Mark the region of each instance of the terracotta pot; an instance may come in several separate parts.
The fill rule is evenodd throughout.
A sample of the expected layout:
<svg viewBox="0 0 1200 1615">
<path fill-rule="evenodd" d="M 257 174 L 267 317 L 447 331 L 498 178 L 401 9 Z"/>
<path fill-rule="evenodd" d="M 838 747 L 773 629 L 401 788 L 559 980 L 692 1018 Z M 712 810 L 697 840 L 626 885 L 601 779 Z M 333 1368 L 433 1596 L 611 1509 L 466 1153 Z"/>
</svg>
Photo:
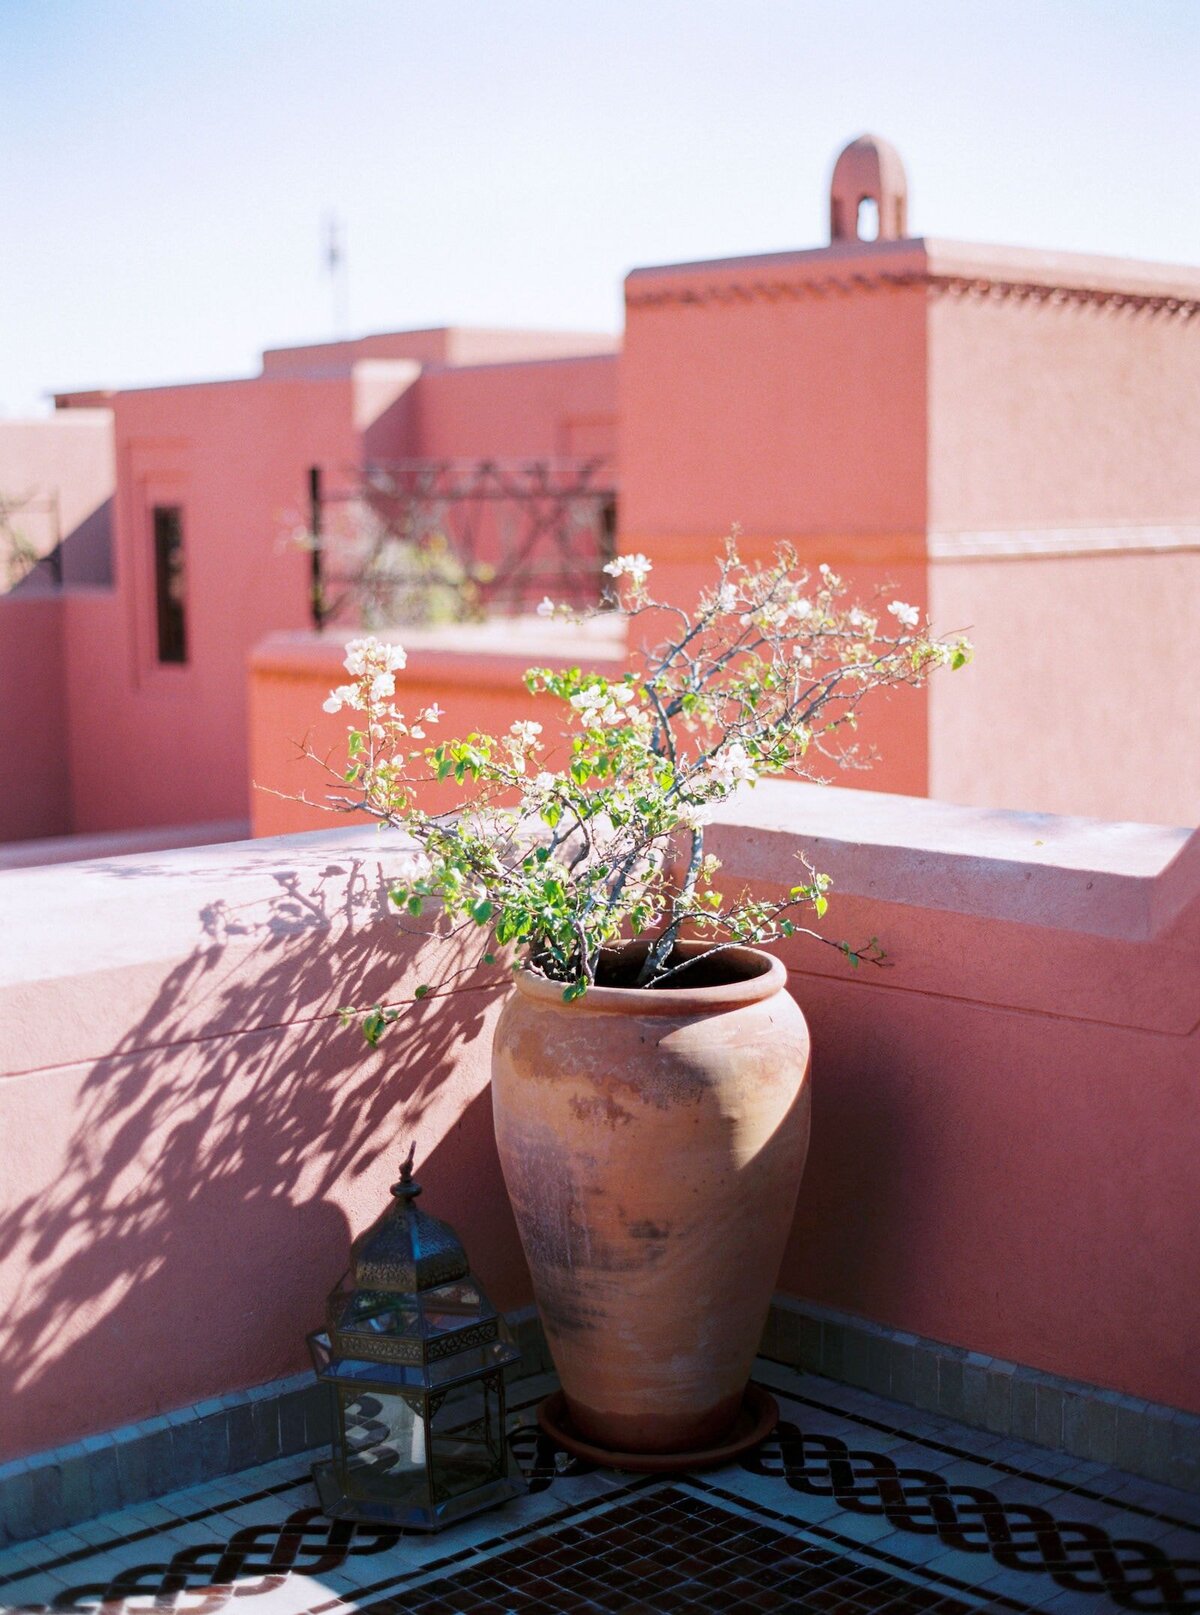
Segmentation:
<svg viewBox="0 0 1200 1615">
<path fill-rule="evenodd" d="M 497 1025 L 493 1055 L 493 1106 L 500 1157 L 548 1340 L 573 1425 L 581 1436 L 608 1449 L 640 1454 L 689 1451 L 719 1443 L 737 1419 L 791 1224 L 809 1137 L 809 1035 L 779 960 L 757 950 L 739 947 L 695 965 L 702 981 L 661 989 L 599 987 L 564 1005 L 559 986 L 522 972 Z"/>
</svg>

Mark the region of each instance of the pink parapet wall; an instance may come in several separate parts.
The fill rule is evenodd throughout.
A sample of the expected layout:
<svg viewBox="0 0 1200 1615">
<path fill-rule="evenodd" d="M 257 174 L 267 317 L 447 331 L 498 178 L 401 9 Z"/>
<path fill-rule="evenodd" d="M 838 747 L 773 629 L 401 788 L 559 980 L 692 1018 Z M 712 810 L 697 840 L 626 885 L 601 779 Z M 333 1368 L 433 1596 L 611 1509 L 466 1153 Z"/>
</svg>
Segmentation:
<svg viewBox="0 0 1200 1615">
<path fill-rule="evenodd" d="M 526 1303 L 529 1282 L 496 1162 L 488 1092 L 489 1039 L 504 979 L 462 978 L 466 991 L 420 1003 L 374 1053 L 338 1018 L 341 1005 L 401 1001 L 449 965 L 387 908 L 386 889 L 412 868 L 404 839 L 353 825 L 324 833 L 0 874 L 0 930 L 23 941 L 0 957 L 0 1124 L 6 1192 L 0 1227 L 0 1461 L 304 1368 L 304 1338 L 346 1261 L 350 1237 L 374 1219 L 413 1137 L 429 1207 L 459 1230 L 482 1282 L 502 1307 Z M 710 838 L 732 879 L 775 887 L 802 851 L 833 876 L 830 935 L 883 938 L 890 968 L 852 972 L 833 950 L 795 939 L 785 950 L 792 988 L 813 1029 L 813 1141 L 781 1287 L 795 1295 L 941 1341 L 1194 1412 L 1200 1409 L 1193 1345 L 1200 1334 L 1200 1291 L 1192 1280 L 1200 1196 L 1196 1076 L 1200 1054 L 1200 834 L 962 809 L 874 793 L 763 783 L 721 812 Z"/>
<path fill-rule="evenodd" d="M 561 703 L 529 693 L 522 678 L 529 665 L 584 665 L 616 675 L 625 667 L 624 622 L 613 616 L 581 626 L 549 623 L 537 617 L 433 629 L 398 629 L 379 637 L 406 647 L 409 665 L 397 676 L 396 705 L 410 718 L 436 703 L 446 715 L 426 732 L 428 744 L 476 731 L 504 734 L 517 720 L 541 721 L 549 766 L 561 765 L 565 733 Z M 325 801 L 328 789 L 336 789 L 346 759 L 347 711 L 332 716 L 321 709 L 331 689 L 347 680 L 343 665 L 346 643 L 353 633 L 272 635 L 256 648 L 249 665 L 251 821 L 256 837 L 325 827 L 334 822 Z M 462 788 L 449 781 L 423 785 L 419 805 L 428 810 L 447 810 L 462 800 Z"/>
</svg>

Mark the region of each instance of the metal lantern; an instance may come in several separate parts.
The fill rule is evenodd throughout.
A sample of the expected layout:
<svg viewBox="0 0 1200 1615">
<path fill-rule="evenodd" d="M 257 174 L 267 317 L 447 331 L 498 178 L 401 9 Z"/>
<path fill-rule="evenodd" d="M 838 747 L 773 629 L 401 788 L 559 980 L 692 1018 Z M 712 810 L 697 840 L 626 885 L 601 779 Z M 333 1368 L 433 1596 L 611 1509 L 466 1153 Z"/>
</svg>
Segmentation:
<svg viewBox="0 0 1200 1615">
<path fill-rule="evenodd" d="M 415 1208 L 420 1186 L 413 1181 L 411 1149 L 388 1209 L 352 1246 L 350 1270 L 327 1300 L 327 1329 L 307 1337 L 318 1377 L 329 1386 L 333 1405 L 333 1457 L 313 1468 L 323 1508 L 330 1515 L 430 1531 L 519 1495 L 525 1488 L 518 1475 L 510 1475 L 505 1433 L 504 1368 L 520 1359 L 506 1324 L 471 1277 L 466 1253 L 450 1227 Z"/>
</svg>

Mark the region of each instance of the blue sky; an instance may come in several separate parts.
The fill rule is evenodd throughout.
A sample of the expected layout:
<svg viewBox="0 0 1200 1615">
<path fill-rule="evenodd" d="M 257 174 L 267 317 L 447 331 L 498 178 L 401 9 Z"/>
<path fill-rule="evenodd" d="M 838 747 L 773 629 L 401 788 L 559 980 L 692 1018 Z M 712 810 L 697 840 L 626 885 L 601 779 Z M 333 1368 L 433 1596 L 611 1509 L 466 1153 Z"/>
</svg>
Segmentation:
<svg viewBox="0 0 1200 1615">
<path fill-rule="evenodd" d="M 263 346 L 330 336 L 333 304 L 320 264 L 321 220 L 332 208 L 345 220 L 350 328 L 355 331 L 458 322 L 619 329 L 621 276 L 634 265 L 821 244 L 826 237 L 826 183 L 835 151 L 864 128 L 892 138 L 908 165 L 913 233 L 1200 263 L 1200 0 L 519 0 L 0 0 L 4 119 L 0 203 L 10 236 L 0 259 L 0 411 L 35 413 L 46 390 L 250 373 Z"/>
</svg>

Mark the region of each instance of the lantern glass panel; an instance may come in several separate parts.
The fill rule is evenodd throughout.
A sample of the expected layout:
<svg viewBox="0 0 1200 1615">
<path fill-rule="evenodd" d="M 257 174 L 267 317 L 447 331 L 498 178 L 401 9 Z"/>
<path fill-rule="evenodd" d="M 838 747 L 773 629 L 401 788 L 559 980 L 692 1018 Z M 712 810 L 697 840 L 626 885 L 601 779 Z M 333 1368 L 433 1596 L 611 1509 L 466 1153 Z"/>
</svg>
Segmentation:
<svg viewBox="0 0 1200 1615">
<path fill-rule="evenodd" d="M 498 1385 L 492 1377 L 486 1382 L 459 1386 L 445 1395 L 430 1420 L 431 1471 L 434 1499 L 438 1502 L 471 1491 L 503 1476 L 505 1472 L 505 1456 L 502 1445 Z"/>
<path fill-rule="evenodd" d="M 426 1468 L 426 1434 L 422 1411 L 423 1398 L 417 1393 L 407 1398 L 375 1387 L 355 1389 L 341 1385 L 339 1389 L 339 1422 L 342 1438 L 340 1457 L 344 1487 L 348 1496 L 384 1500 L 405 1506 L 426 1506 L 430 1500 Z"/>
<path fill-rule="evenodd" d="M 416 1296 L 381 1291 L 357 1290 L 347 1286 L 339 1289 L 331 1299 L 330 1314 L 339 1329 L 390 1335 L 414 1335 L 420 1330 L 420 1313 Z"/>
</svg>

